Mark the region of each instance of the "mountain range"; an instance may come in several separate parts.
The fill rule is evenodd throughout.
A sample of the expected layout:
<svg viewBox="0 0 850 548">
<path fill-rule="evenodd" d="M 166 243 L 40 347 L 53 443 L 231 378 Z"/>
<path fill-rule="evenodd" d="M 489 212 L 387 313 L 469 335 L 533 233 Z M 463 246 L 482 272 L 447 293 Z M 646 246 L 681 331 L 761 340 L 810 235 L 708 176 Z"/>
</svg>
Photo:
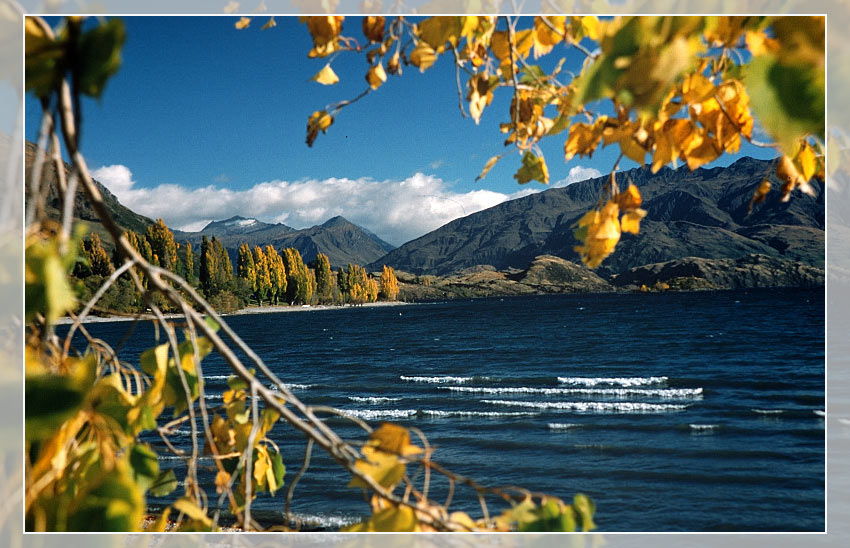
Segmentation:
<svg viewBox="0 0 850 548">
<path fill-rule="evenodd" d="M 770 193 L 766 201 L 749 211 L 749 202 L 755 188 L 766 178 L 779 188 L 771 161 L 742 158 L 727 167 L 695 170 L 663 168 L 655 174 L 643 167 L 617 173 L 616 180 L 621 188 L 632 182 L 639 188 L 648 215 L 643 219 L 639 235 L 624 234 L 616 250 L 594 273 L 611 281 L 621 274 L 619 286 L 627 279 L 671 271 L 655 265 L 687 258 L 751 261 L 751 257 L 764 257 L 784 263 L 824 269 L 825 215 L 823 182 L 813 181 L 814 197 L 796 192 L 788 202 L 781 202 L 778 190 Z M 335 268 L 351 263 L 365 265 L 369 271 L 379 271 L 384 264 L 411 275 L 454 275 L 471 270 L 508 272 L 525 270 L 541 255 L 578 262 L 572 225 L 598 201 L 606 176 L 518 198 L 453 221 L 396 249 L 375 235 L 339 216 L 310 228 L 296 229 L 281 223 L 271 224 L 240 216 L 211 222 L 198 232 L 173 231 L 177 242 L 190 241 L 196 250 L 204 236 L 219 238 L 234 259 L 240 244 L 297 248 L 308 263 L 319 253 L 325 253 Z M 153 221 L 124 207 L 102 184 L 96 182 L 113 217 L 124 228 L 142 233 Z M 99 232 L 104 232 L 87 200 L 78 188 L 75 216 Z M 48 167 L 46 175 L 52 183 L 47 194 L 47 212 L 57 218 L 61 207 L 55 187 L 55 171 Z M 35 155 L 35 145 L 26 143 L 27 176 Z M 640 275 L 634 270 L 646 266 Z"/>
<path fill-rule="evenodd" d="M 754 189 L 766 178 L 779 188 L 771 161 L 742 158 L 728 167 L 696 170 L 663 168 L 655 174 L 645 167 L 617 173 L 617 183 L 622 188 L 632 181 L 640 191 L 647 214 L 641 223 L 639 235 L 624 234 L 616 250 L 595 272 L 606 278 L 642 265 L 693 256 L 710 259 L 735 258 L 756 254 L 798 261 L 820 268 L 824 267 L 824 209 L 823 182 L 814 181 L 815 197 L 795 192 L 790 201 L 782 202 L 777 191 L 770 193 L 766 201 L 747 211 Z M 491 265 L 497 269 L 524 268 L 537 256 L 552 255 L 578 262 L 572 225 L 597 202 L 607 175 L 519 198 L 455 220 L 392 251 L 367 267 L 373 271 L 384 264 L 416 274 L 446 275 L 478 265 Z"/>
<path fill-rule="evenodd" d="M 339 216 L 330 219 L 322 224 L 303 229 L 295 229 L 282 223 L 272 224 L 262 222 L 255 219 L 235 216 L 225 220 L 211 222 L 200 231 L 196 232 L 174 231 L 175 240 L 179 242 L 189 241 L 195 247 L 200 246 L 203 236 L 217 237 L 234 259 L 239 246 L 244 242 L 252 247 L 270 245 L 278 249 L 292 247 L 298 249 L 306 263 L 313 261 L 319 253 L 324 253 L 333 267 L 340 267 L 352 263 L 362 265 L 377 261 L 394 247 L 367 230 Z"/>
</svg>

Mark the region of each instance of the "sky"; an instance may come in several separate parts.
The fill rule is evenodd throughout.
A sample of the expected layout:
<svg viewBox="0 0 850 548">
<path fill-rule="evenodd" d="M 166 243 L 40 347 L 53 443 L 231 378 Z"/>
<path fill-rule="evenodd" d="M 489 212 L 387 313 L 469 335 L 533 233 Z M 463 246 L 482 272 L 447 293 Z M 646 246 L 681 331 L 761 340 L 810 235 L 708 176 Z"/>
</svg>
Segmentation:
<svg viewBox="0 0 850 548">
<path fill-rule="evenodd" d="M 450 221 L 508 200 L 609 173 L 619 152 L 614 146 L 597 150 L 592 157 L 563 161 L 564 134 L 543 140 L 542 148 L 551 174 L 549 187 L 536 182 L 520 185 L 512 178 L 521 163 L 516 150 L 504 146 L 498 123 L 506 121 L 510 98 L 508 89 L 500 89 L 478 125 L 460 114 L 452 58 L 447 54 L 423 74 L 414 66 L 404 66 L 402 77 L 388 76 L 388 82 L 361 100 L 342 109 L 327 134 L 320 135 L 311 149 L 305 143 L 307 117 L 314 111 L 359 94 L 366 88 L 367 63 L 363 55 L 344 51 L 331 62 L 341 82 L 329 87 L 309 80 L 329 59 L 309 59 L 310 35 L 296 17 L 276 17 L 277 27 L 262 31 L 266 17 L 257 17 L 247 30 L 234 29 L 235 17 L 125 17 L 127 33 L 121 70 L 111 78 L 101 99 L 83 100 L 82 149 L 94 177 L 108 187 L 126 207 L 152 218 L 162 218 L 172 229 L 199 230 L 209 222 L 237 215 L 304 229 L 340 215 L 368 229 L 393 245 L 400 245 Z M 575 48 L 559 47 L 559 55 L 540 59 L 543 68 L 566 56 L 564 68 L 578 74 L 585 56 Z M 37 141 L 40 108 L 30 93 L 26 99 L 26 137 Z M 349 17 L 342 32 L 363 42 L 359 18 Z M 475 179 L 490 156 L 508 153 L 479 183 Z M 770 159 L 774 151 L 744 145 L 741 154 Z M 727 156 L 708 166 L 729 164 L 737 158 Z M 622 170 L 637 166 L 627 158 L 619 164 Z"/>
</svg>

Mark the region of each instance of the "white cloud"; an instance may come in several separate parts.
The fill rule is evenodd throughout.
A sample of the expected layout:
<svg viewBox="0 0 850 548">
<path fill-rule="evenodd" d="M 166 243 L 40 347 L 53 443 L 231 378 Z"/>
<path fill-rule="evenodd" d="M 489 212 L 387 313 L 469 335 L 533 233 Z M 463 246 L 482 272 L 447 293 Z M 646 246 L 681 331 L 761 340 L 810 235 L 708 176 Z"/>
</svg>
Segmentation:
<svg viewBox="0 0 850 548">
<path fill-rule="evenodd" d="M 511 194 L 480 189 L 467 192 L 453 192 L 447 183 L 436 177 L 419 173 L 400 181 L 377 181 L 370 179 L 329 178 L 324 180 L 282 181 L 263 182 L 244 190 L 232 190 L 213 185 L 192 189 L 166 183 L 152 188 L 137 187 L 129 169 L 122 165 L 100 167 L 91 174 L 109 188 L 125 206 L 145 216 L 163 219 L 170 227 L 190 231 L 200 230 L 211 220 L 220 220 L 236 215 L 256 218 L 265 222 L 281 222 L 295 228 L 304 228 L 322 223 L 333 216 L 339 215 L 370 230 L 391 244 L 398 245 L 427 233 L 455 219 L 493 206 L 506 201 L 541 191 L 546 187 L 523 189 Z M 561 186 L 599 175 L 597 170 L 578 166 L 571 169 L 568 177 L 552 186 Z"/>
<path fill-rule="evenodd" d="M 597 169 L 580 166 L 571 167 L 567 177 L 553 184 L 552 186 L 557 188 L 567 186 L 573 183 L 595 178 L 601 176 L 601 172 Z"/>
</svg>

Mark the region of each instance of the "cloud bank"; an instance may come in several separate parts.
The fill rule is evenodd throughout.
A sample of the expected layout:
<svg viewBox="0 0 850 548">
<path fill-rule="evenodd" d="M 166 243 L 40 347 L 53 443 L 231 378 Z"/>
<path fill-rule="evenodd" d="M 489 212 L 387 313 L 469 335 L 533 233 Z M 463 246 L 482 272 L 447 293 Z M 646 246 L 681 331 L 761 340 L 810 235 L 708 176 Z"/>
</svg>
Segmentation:
<svg viewBox="0 0 850 548">
<path fill-rule="evenodd" d="M 433 230 L 455 219 L 493 206 L 506 201 L 544 190 L 542 186 L 526 188 L 510 194 L 481 189 L 465 192 L 454 192 L 448 184 L 436 177 L 419 173 L 400 181 L 377 181 L 369 179 L 328 178 L 323 180 L 279 181 L 263 182 L 244 190 L 233 190 L 213 185 L 192 189 L 172 184 L 164 184 L 151 188 L 138 187 L 129 168 L 122 165 L 110 165 L 93 170 L 92 175 L 109 189 L 124 205 L 141 214 L 153 218 L 162 218 L 168 226 L 185 231 L 197 231 L 213 220 L 219 220 L 238 215 L 273 223 L 281 222 L 294 228 L 304 228 L 318 224 L 338 215 L 368 229 L 393 245 L 399 245 Z M 568 177 L 552 185 L 559 187 L 600 175 L 598 170 L 576 166 L 570 170 Z"/>
</svg>

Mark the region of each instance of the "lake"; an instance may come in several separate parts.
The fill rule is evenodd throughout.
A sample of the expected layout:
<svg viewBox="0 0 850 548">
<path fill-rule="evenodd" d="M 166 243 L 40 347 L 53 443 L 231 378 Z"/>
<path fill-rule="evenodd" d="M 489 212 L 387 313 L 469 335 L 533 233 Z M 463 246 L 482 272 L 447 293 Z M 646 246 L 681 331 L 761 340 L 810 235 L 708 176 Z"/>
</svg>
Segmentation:
<svg viewBox="0 0 850 548">
<path fill-rule="evenodd" d="M 823 531 L 825 511 L 824 360 L 824 294 L 822 290 L 743 290 L 693 293 L 564 295 L 480 299 L 402 306 L 229 316 L 228 322 L 305 404 L 336 406 L 375 424 L 387 420 L 419 428 L 436 448 L 433 460 L 486 486 L 515 485 L 569 499 L 579 491 L 595 500 L 599 531 Z M 314 450 L 312 464 L 296 488 L 293 510 L 317 526 L 334 528 L 357 520 L 369 510 L 359 489 L 346 488 L 347 474 L 319 450 Z M 302 463 L 304 438 L 289 425 L 279 424 L 270 436 L 282 449 L 289 481 Z M 217 355 L 203 360 L 211 406 L 226 388 L 227 367 Z M 121 350 L 123 358 L 136 364 L 140 352 L 154 344 L 154 329 L 143 324 Z M 128 322 L 89 324 L 90 332 L 115 345 L 127 331 Z M 271 519 L 283 510 L 284 494 L 261 494 L 252 507 Z M 480 515 L 479 503 L 469 490 L 458 487 L 451 507 Z M 361 431 L 342 418 L 328 420 L 347 439 L 364 439 Z M 437 501 L 446 496 L 447 483 L 434 480 L 431 491 Z M 189 447 L 186 429 L 173 439 L 182 447 Z M 170 456 L 160 465 L 181 468 L 182 461 Z M 201 475 L 213 497 L 212 474 Z M 505 508 L 494 498 L 491 513 Z"/>
</svg>

